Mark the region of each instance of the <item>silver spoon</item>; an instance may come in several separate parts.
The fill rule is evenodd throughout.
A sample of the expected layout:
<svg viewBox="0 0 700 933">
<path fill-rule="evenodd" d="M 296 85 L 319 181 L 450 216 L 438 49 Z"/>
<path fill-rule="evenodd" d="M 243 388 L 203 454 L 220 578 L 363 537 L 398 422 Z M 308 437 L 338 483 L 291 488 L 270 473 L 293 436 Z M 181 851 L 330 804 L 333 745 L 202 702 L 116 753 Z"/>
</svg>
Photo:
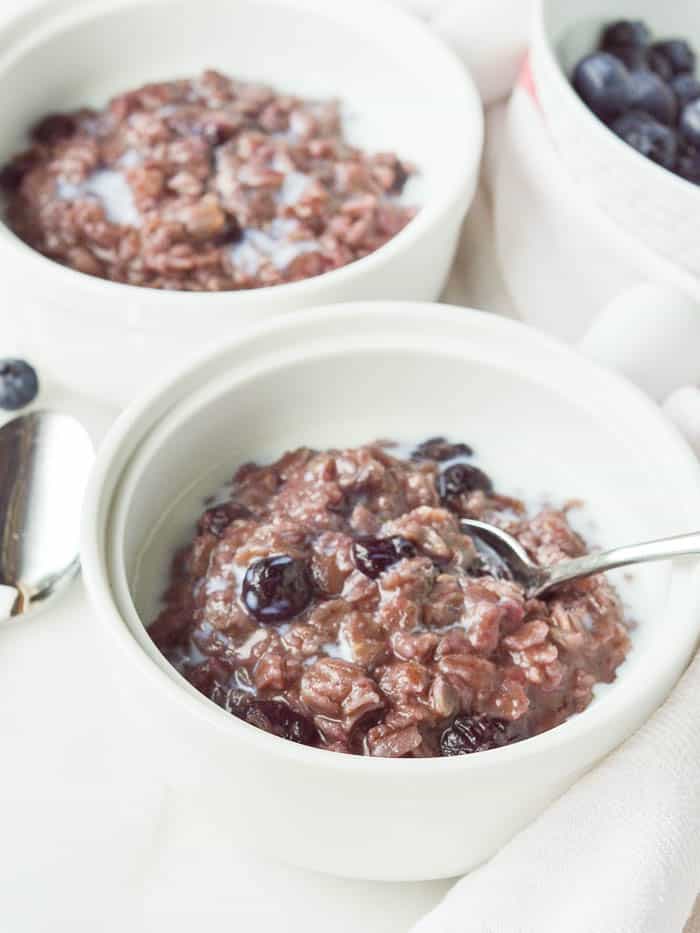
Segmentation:
<svg viewBox="0 0 700 933">
<path fill-rule="evenodd" d="M 541 567 L 534 563 L 518 540 L 506 532 L 493 525 L 475 520 L 463 519 L 461 525 L 464 531 L 480 540 L 501 558 L 513 580 L 523 586 L 528 597 L 539 596 L 562 584 L 601 572 L 632 564 L 668 559 L 700 553 L 700 532 L 691 533 L 628 546 L 620 547 L 560 562 L 547 567 Z"/>
<path fill-rule="evenodd" d="M 82 501 L 87 479 L 94 457 L 94 450 L 90 437 L 80 423 L 70 415 L 45 411 L 35 411 L 15 418 L 0 428 L 0 613 L 0 619 L 21 614 L 35 603 L 50 597 L 62 583 L 73 577 L 79 567 L 79 531 Z"/>
</svg>

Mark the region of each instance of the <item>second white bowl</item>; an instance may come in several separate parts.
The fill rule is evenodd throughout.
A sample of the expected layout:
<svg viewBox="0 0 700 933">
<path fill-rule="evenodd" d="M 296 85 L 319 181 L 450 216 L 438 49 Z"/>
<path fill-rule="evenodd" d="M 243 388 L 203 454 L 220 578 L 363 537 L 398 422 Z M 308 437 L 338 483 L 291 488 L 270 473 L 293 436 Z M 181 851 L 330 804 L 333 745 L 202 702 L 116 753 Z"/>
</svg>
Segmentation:
<svg viewBox="0 0 700 933">
<path fill-rule="evenodd" d="M 108 0 L 97 5 L 89 0 L 52 0 L 0 29 L 0 80 L 13 89 L 0 113 L 0 162 L 21 147 L 28 127 L 46 112 L 106 103 L 111 95 L 150 81 L 192 75 L 209 66 L 302 95 L 341 99 L 349 140 L 374 151 L 390 149 L 417 165 L 420 179 L 409 184 L 405 197 L 419 204 L 419 214 L 397 237 L 373 254 L 339 270 L 303 282 L 245 292 L 202 294 L 157 291 L 107 282 L 64 267 L 40 256 L 0 223 L 0 258 L 3 268 L 3 298 L 0 309 L 4 341 L 76 388 L 116 402 L 128 401 L 138 389 L 197 350 L 221 341 L 268 317 L 314 304 L 369 298 L 436 299 L 447 277 L 462 219 L 475 189 L 483 135 L 481 104 L 473 82 L 455 55 L 415 18 L 379 0 L 328 5 L 324 0 L 165 0 Z"/>
</svg>

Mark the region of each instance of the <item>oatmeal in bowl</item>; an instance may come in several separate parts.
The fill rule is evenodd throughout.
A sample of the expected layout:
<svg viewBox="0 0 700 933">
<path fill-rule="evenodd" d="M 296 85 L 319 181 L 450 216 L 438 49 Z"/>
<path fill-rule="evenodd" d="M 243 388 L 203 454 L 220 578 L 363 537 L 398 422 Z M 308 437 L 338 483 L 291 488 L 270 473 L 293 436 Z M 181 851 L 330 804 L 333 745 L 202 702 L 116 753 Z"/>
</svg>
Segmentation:
<svg viewBox="0 0 700 933">
<path fill-rule="evenodd" d="M 87 108 L 44 116 L 31 130 L 31 147 L 13 156 L 0 170 L 0 186 L 7 200 L 6 219 L 11 229 L 35 250 L 77 271 L 116 282 L 153 288 L 205 292 L 257 288 L 298 281 L 337 269 L 374 252 L 404 228 L 416 211 L 399 200 L 413 168 L 391 152 L 370 154 L 350 144 L 344 136 L 338 100 L 306 100 L 208 69 L 195 78 L 149 84 L 117 95 L 102 109 Z"/>
<path fill-rule="evenodd" d="M 192 685 L 233 715 L 275 735 L 332 751 L 383 757 L 429 757 L 468 754 L 503 747 L 551 728 L 590 705 L 595 683 L 612 681 L 630 646 L 621 600 L 604 576 L 578 581 L 545 598 L 528 599 L 500 560 L 461 529 L 460 518 L 478 518 L 514 533 L 543 566 L 586 553 L 584 541 L 568 524 L 566 510 L 547 508 L 530 516 L 522 502 L 496 492 L 489 477 L 474 463 L 472 447 L 436 436 L 418 445 L 406 459 L 384 443 L 343 450 L 296 449 L 267 467 L 248 463 L 238 470 L 228 491 L 201 514 L 195 539 L 175 559 L 165 607 L 148 631 L 158 647 Z"/>
</svg>

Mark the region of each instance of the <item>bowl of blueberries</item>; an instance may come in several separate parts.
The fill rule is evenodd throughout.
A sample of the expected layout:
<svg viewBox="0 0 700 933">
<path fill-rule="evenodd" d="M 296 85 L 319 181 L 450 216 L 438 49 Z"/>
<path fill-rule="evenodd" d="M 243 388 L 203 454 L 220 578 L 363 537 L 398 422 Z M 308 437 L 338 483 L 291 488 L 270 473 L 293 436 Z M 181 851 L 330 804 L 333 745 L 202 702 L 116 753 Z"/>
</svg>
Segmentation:
<svg viewBox="0 0 700 933">
<path fill-rule="evenodd" d="M 639 242 L 696 277 L 700 272 L 700 250 L 695 227 L 695 207 L 700 206 L 700 79 L 697 72 L 697 54 L 700 49 L 700 22 L 689 3 L 658 4 L 648 0 L 626 0 L 614 3 L 597 0 L 573 5 L 556 0 L 540 0 L 532 42 L 531 63 L 536 95 L 549 133 L 570 175 L 620 228 L 632 234 Z"/>
</svg>

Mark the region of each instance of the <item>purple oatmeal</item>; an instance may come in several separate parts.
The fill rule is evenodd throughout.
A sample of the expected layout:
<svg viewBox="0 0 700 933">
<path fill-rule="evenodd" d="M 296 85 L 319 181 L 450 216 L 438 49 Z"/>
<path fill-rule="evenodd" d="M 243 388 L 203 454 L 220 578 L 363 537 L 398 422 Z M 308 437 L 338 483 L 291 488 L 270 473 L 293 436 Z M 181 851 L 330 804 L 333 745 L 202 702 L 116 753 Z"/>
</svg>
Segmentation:
<svg viewBox="0 0 700 933">
<path fill-rule="evenodd" d="M 460 530 L 460 516 L 496 523 L 516 536 L 542 566 L 585 553 L 585 543 L 569 524 L 565 510 L 546 509 L 529 517 L 522 502 L 497 493 L 489 477 L 473 463 L 472 448 L 433 437 L 416 448 L 407 460 L 391 454 L 391 445 L 375 444 L 354 449 L 317 451 L 301 447 L 268 466 L 246 464 L 236 472 L 225 501 L 211 505 L 201 516 L 194 541 L 176 556 L 163 610 L 148 630 L 159 649 L 194 687 L 232 714 L 277 736 L 339 752 L 392 757 L 457 756 L 502 746 L 548 730 L 589 705 L 595 683 L 612 681 L 631 644 L 619 597 L 603 575 L 577 581 L 544 598 L 528 600 L 497 557 Z"/>
<path fill-rule="evenodd" d="M 344 139 L 338 102 L 303 100 L 260 85 L 238 81 L 211 70 L 194 79 L 151 84 L 115 97 L 104 110 L 85 109 L 46 116 L 32 130 L 30 148 L 16 155 L 0 170 L 0 184 L 6 196 L 6 222 L 25 242 L 43 254 L 78 271 L 122 283 L 164 289 L 211 291 L 246 289 L 296 281 L 336 269 L 372 253 L 401 231 L 416 213 L 398 200 L 412 169 L 392 153 L 367 154 Z"/>
</svg>

